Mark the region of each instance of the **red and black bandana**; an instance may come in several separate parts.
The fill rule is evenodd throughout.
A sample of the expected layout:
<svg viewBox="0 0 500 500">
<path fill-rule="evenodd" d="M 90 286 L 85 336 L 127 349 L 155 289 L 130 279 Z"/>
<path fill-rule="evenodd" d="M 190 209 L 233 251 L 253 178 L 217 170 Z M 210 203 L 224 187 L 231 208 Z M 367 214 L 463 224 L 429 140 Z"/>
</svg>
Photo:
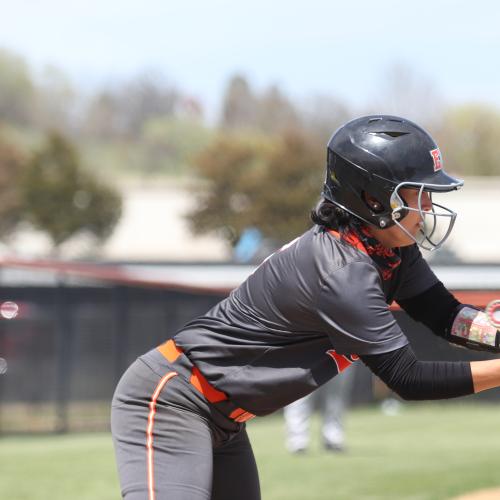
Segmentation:
<svg viewBox="0 0 500 500">
<path fill-rule="evenodd" d="M 343 239 L 349 243 L 365 251 L 373 260 L 379 269 L 383 280 L 387 280 L 391 279 L 394 269 L 400 265 L 401 259 L 394 249 L 384 247 L 376 238 L 372 236 L 369 230 L 366 226 L 352 224 L 341 232 Z"/>
</svg>

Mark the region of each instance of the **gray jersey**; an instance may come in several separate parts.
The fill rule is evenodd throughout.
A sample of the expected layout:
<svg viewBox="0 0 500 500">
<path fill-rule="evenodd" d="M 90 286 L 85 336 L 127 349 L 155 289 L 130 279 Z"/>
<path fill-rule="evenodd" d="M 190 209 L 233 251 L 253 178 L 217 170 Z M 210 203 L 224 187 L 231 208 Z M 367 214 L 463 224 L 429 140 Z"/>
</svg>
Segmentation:
<svg viewBox="0 0 500 500">
<path fill-rule="evenodd" d="M 237 404 L 256 415 L 268 414 L 309 393 L 338 373 L 340 355 L 364 355 L 385 353 L 405 346 L 408 342 L 389 309 L 391 301 L 412 297 L 428 289 L 438 281 L 415 245 L 399 249 L 401 264 L 395 269 L 390 279 L 382 281 L 378 268 L 368 255 L 319 226 L 315 226 L 262 263 L 252 275 L 226 298 L 205 314 L 188 324 L 176 334 L 175 341 L 213 386 L 224 392 Z"/>
</svg>

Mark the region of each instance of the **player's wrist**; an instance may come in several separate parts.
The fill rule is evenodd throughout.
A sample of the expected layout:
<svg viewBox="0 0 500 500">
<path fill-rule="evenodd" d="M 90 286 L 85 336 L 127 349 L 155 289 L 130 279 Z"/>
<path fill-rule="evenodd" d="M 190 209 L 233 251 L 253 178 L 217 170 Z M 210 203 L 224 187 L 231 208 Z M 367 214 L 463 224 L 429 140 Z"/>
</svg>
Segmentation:
<svg viewBox="0 0 500 500">
<path fill-rule="evenodd" d="M 457 308 L 452 322 L 445 337 L 451 342 L 471 349 L 491 352 L 500 353 L 500 333 L 495 326 L 492 325 L 487 314 L 474 306 L 466 304 L 461 304 Z"/>
<path fill-rule="evenodd" d="M 471 362 L 470 364 L 473 383 L 475 393 L 492 388 L 500 387 L 500 359 L 494 359 L 496 360 L 479 361 Z"/>
</svg>

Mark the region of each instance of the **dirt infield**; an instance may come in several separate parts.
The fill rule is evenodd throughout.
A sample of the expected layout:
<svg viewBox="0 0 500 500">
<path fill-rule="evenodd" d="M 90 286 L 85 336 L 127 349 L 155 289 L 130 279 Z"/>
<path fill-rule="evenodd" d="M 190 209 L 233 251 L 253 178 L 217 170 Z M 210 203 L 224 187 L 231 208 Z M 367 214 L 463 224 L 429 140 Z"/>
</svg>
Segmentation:
<svg viewBox="0 0 500 500">
<path fill-rule="evenodd" d="M 494 488 L 492 489 L 486 489 L 468 493 L 452 499 L 451 500 L 500 500 L 500 488 Z"/>
</svg>

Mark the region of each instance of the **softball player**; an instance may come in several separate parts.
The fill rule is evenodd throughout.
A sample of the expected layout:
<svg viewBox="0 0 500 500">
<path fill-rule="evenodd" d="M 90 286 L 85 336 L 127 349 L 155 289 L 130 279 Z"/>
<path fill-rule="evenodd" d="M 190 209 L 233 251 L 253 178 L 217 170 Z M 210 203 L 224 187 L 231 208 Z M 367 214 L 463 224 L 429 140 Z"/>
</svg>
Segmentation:
<svg viewBox="0 0 500 500">
<path fill-rule="evenodd" d="M 359 359 L 404 399 L 422 400 L 458 397 L 500 385 L 500 360 L 476 362 L 424 362 L 417 359 L 388 307 L 395 300 L 410 316 L 428 326 L 437 335 L 459 344 L 492 351 L 499 346 L 498 332 L 485 321 L 485 314 L 471 306 L 460 304 L 439 281 L 422 258 L 419 247 L 434 250 L 443 243 L 452 229 L 456 213 L 432 201 L 432 193 L 446 193 L 460 188 L 463 183 L 445 173 L 437 144 L 424 130 L 408 120 L 390 116 L 366 116 L 348 123 L 336 131 L 328 145 L 327 171 L 322 200 L 311 216 L 316 225 L 267 259 L 243 284 L 208 312 L 184 326 L 174 337 L 136 360 L 120 380 L 113 399 L 111 423 L 123 499 L 130 500 L 260 499 L 258 472 L 244 423 L 254 416 L 267 415 L 308 394 Z"/>
</svg>

